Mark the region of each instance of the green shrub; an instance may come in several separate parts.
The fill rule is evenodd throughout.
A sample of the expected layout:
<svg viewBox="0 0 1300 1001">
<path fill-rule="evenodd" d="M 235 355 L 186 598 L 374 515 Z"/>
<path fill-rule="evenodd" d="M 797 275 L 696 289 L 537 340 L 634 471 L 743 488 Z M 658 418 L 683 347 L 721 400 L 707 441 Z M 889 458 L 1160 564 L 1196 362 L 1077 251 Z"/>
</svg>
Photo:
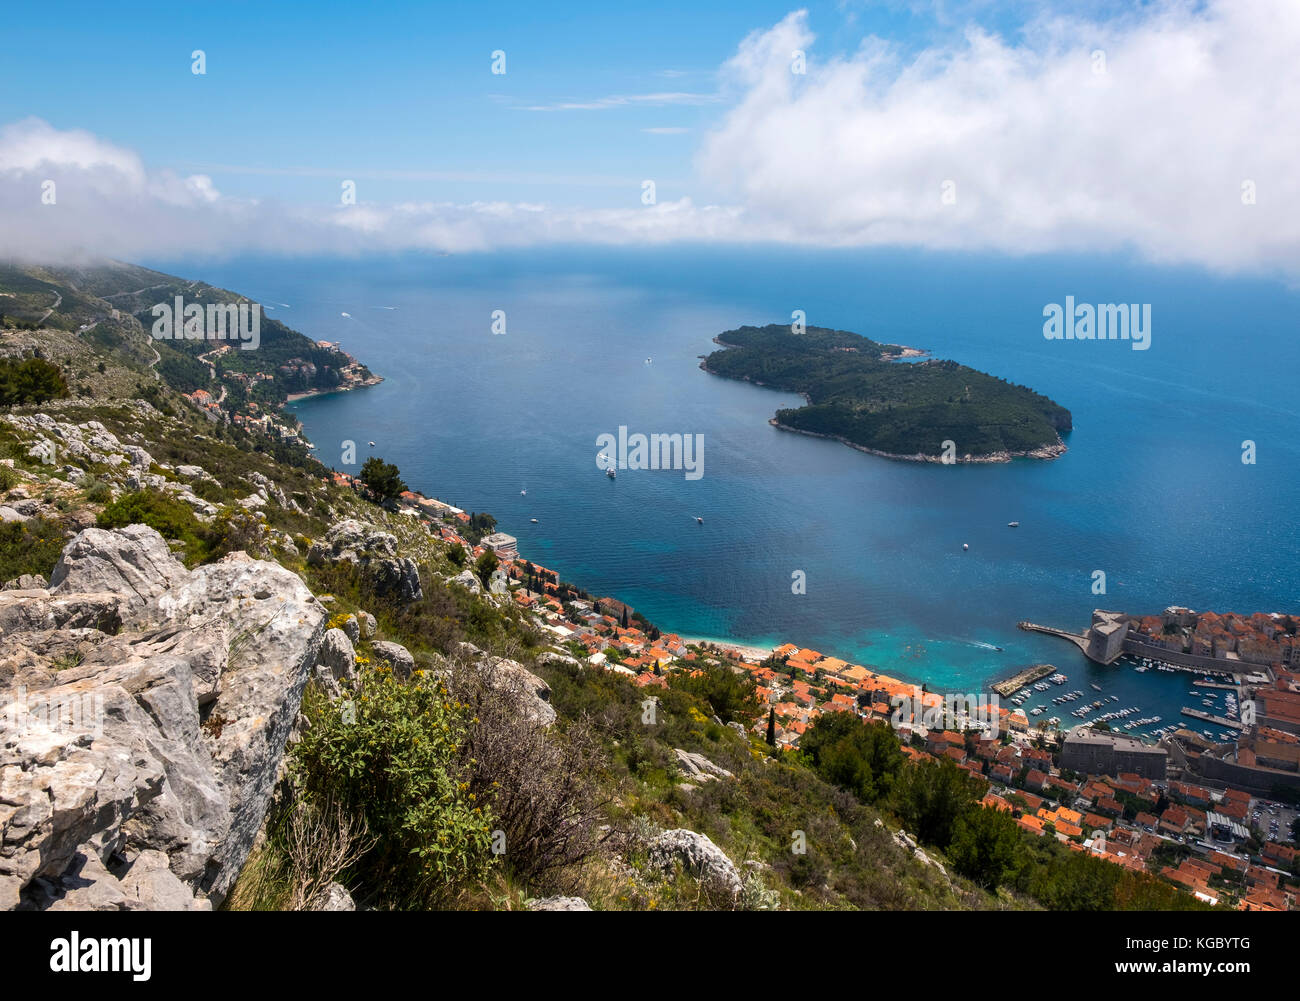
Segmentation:
<svg viewBox="0 0 1300 1001">
<path fill-rule="evenodd" d="M 85 495 L 88 502 L 101 504 L 110 501 L 112 496 L 112 489 L 110 485 L 102 480 L 94 479 L 86 486 Z"/>
<path fill-rule="evenodd" d="M 302 705 L 310 727 L 292 751 L 292 768 L 304 796 L 319 804 L 333 804 L 363 821 L 373 843 L 349 873 L 358 883 L 374 889 L 390 907 L 429 907 L 443 901 L 464 884 L 484 877 L 491 865 L 492 821 L 457 762 L 466 734 L 465 706 L 452 701 L 439 681 L 419 671 L 405 684 L 396 680 L 386 666 L 364 671 L 357 694 L 332 701 L 311 688 Z"/>
<path fill-rule="evenodd" d="M 58 560 L 65 542 L 63 527 L 56 522 L 37 517 L 24 522 L 0 522 L 0 583 L 25 574 L 41 574 L 48 577 Z"/>
<path fill-rule="evenodd" d="M 210 551 L 210 538 L 206 527 L 200 523 L 189 506 L 171 495 L 155 490 L 138 490 L 123 495 L 105 507 L 97 517 L 97 525 L 102 528 L 119 528 L 138 523 L 154 528 L 166 539 L 178 539 L 184 543 L 187 558 L 191 563 L 201 561 Z"/>
<path fill-rule="evenodd" d="M 59 368 L 46 360 L 39 358 L 16 359 L 12 358 L 0 358 L 0 407 L 45 402 L 51 399 L 63 399 L 69 396 L 68 386 Z"/>
</svg>

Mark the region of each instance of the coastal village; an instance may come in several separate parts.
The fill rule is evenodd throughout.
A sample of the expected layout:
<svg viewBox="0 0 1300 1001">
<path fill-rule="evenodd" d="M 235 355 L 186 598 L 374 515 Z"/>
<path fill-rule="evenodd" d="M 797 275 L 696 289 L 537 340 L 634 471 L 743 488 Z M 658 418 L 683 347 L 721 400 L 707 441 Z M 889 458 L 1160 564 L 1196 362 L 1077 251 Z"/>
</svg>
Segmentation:
<svg viewBox="0 0 1300 1001">
<path fill-rule="evenodd" d="M 721 663 L 753 677 L 760 709 L 746 731 L 794 754 L 808 729 L 825 713 L 853 712 L 868 725 L 893 725 L 904 754 L 914 761 L 943 757 L 987 784 L 984 806 L 1011 814 L 1022 829 L 1120 866 L 1158 874 L 1207 904 L 1230 909 L 1272 911 L 1297 910 L 1300 867 L 1292 841 L 1300 794 L 1300 671 L 1293 670 L 1295 641 L 1272 617 L 1201 615 L 1178 609 L 1130 623 L 1136 642 L 1187 631 L 1198 649 L 1230 651 L 1250 656 L 1240 692 L 1258 711 L 1234 743 L 1217 744 L 1191 729 L 1173 728 L 1157 744 L 1086 724 L 1063 731 L 990 699 L 979 712 L 954 718 L 944 696 L 817 651 L 787 643 L 768 652 L 662 633 L 618 599 L 582 597 L 555 572 L 520 556 L 516 537 L 497 531 L 471 542 L 470 513 L 408 489 L 396 502 L 404 513 L 423 520 L 432 534 L 477 559 L 490 550 L 499 562 L 487 586 L 531 615 L 537 625 L 593 668 L 615 672 L 652 694 L 674 674 Z M 359 479 L 335 471 L 331 482 L 362 491 Z M 1059 674 L 1038 683 L 1040 690 L 1067 680 Z M 1113 626 L 1116 613 L 1099 613 L 1095 621 Z M 464 571 L 467 585 L 479 587 L 472 570 Z M 901 720 L 898 706 L 912 707 Z"/>
</svg>

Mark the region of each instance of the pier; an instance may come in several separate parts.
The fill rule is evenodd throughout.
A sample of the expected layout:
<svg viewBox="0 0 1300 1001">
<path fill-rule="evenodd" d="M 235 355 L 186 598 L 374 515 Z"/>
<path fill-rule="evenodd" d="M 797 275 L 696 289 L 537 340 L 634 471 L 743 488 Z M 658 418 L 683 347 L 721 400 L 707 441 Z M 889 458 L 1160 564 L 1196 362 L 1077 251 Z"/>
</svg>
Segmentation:
<svg viewBox="0 0 1300 1001">
<path fill-rule="evenodd" d="M 1022 630 L 1036 632 L 1054 636 L 1068 640 L 1076 644 L 1086 656 L 1088 652 L 1088 639 L 1086 634 L 1076 633 L 1065 630 L 1026 621 L 1020 621 L 1017 626 Z"/>
<path fill-rule="evenodd" d="M 1057 668 L 1050 664 L 1037 664 L 1023 670 L 1007 680 L 996 683 L 991 686 L 994 692 L 1003 697 L 1009 697 L 1022 687 L 1033 683 L 1047 676 L 1057 673 Z"/>
<path fill-rule="evenodd" d="M 1240 720 L 1233 720 L 1195 709 L 1184 707 L 1180 710 L 1183 715 L 1209 722 L 1229 729 L 1241 731 L 1243 725 Z"/>
</svg>

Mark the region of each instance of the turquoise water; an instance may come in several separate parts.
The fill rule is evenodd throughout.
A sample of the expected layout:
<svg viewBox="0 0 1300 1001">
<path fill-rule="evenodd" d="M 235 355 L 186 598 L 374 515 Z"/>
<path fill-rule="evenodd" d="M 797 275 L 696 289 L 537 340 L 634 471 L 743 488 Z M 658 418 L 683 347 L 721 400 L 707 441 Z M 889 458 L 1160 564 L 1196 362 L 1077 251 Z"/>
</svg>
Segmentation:
<svg viewBox="0 0 1300 1001">
<path fill-rule="evenodd" d="M 324 462 L 339 467 L 345 439 L 398 464 L 410 486 L 470 510 L 489 510 L 528 555 L 593 592 L 615 594 L 667 629 L 764 645 L 791 641 L 949 691 L 972 691 L 1030 662 L 1051 661 L 1089 694 L 1092 680 L 1171 723 L 1191 679 L 1093 667 L 1065 642 L 1020 632 L 1021 618 L 1080 629 L 1096 606 L 1148 613 L 1174 603 L 1220 610 L 1300 611 L 1297 293 L 1267 281 L 1218 278 L 1120 261 L 1054 257 L 1022 260 L 892 252 L 703 251 L 677 248 L 652 252 L 569 250 L 472 256 L 300 261 L 159 262 L 159 266 L 241 291 L 308 336 L 339 341 L 387 380 L 379 387 L 300 402 L 295 408 Z M 709 376 L 696 367 L 715 334 L 745 323 L 787 322 L 793 309 L 805 309 L 808 321 L 922 348 L 1033 387 L 1072 409 L 1075 427 L 1060 460 L 959 467 L 895 462 L 770 427 L 766 420 L 797 397 Z M 1152 303 L 1152 347 L 1139 353 L 1123 342 L 1046 342 L 1042 308 L 1071 294 L 1079 302 Z M 625 470 L 612 482 L 596 470 L 596 438 L 622 425 L 631 432 L 704 435 L 703 477 L 690 481 L 679 471 Z M 506 312 L 507 333 L 491 334 L 491 313 Z M 1107 595 L 1092 594 L 1092 572 L 1107 574 Z M 1240 461 L 1245 439 L 1256 441 L 1257 464 Z M 792 594 L 792 572 L 806 573 L 807 594 Z"/>
</svg>

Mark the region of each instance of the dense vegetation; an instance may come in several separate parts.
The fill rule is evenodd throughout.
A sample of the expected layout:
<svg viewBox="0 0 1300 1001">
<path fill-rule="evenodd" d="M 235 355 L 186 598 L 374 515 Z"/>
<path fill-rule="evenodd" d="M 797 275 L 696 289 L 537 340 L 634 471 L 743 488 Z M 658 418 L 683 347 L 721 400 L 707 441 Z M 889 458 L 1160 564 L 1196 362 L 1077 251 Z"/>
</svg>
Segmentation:
<svg viewBox="0 0 1300 1001">
<path fill-rule="evenodd" d="M 958 456 L 1027 451 L 1058 444 L 1058 432 L 1072 426 L 1069 411 L 1027 388 L 950 361 L 896 362 L 900 349 L 849 332 L 810 327 L 798 336 L 787 326 L 771 325 L 761 328 L 749 326 L 723 333 L 717 340 L 727 348 L 710 354 L 703 365 L 711 373 L 805 395 L 808 403 L 802 408 L 778 410 L 775 418 L 783 427 L 841 438 L 849 443 L 893 455 L 942 455 L 944 441 L 953 441 Z"/>
<path fill-rule="evenodd" d="M 0 406 L 7 406 L 40 403 L 69 396 L 68 386 L 58 367 L 43 359 L 34 357 L 24 359 L 0 358 Z"/>
<path fill-rule="evenodd" d="M 1010 814 L 981 804 L 989 785 L 947 760 L 928 758 L 912 764 L 902 756 L 894 733 L 884 723 L 865 723 L 849 712 L 821 716 L 801 741 L 801 755 L 821 777 L 852 792 L 858 798 L 893 813 L 922 843 L 943 852 L 959 874 L 992 892 L 1004 887 L 1033 898 L 1049 909 L 1088 910 L 1200 909 L 1207 906 L 1152 874 L 1135 872 L 1069 848 L 1050 836 L 1041 837 L 1021 829 Z"/>
</svg>

